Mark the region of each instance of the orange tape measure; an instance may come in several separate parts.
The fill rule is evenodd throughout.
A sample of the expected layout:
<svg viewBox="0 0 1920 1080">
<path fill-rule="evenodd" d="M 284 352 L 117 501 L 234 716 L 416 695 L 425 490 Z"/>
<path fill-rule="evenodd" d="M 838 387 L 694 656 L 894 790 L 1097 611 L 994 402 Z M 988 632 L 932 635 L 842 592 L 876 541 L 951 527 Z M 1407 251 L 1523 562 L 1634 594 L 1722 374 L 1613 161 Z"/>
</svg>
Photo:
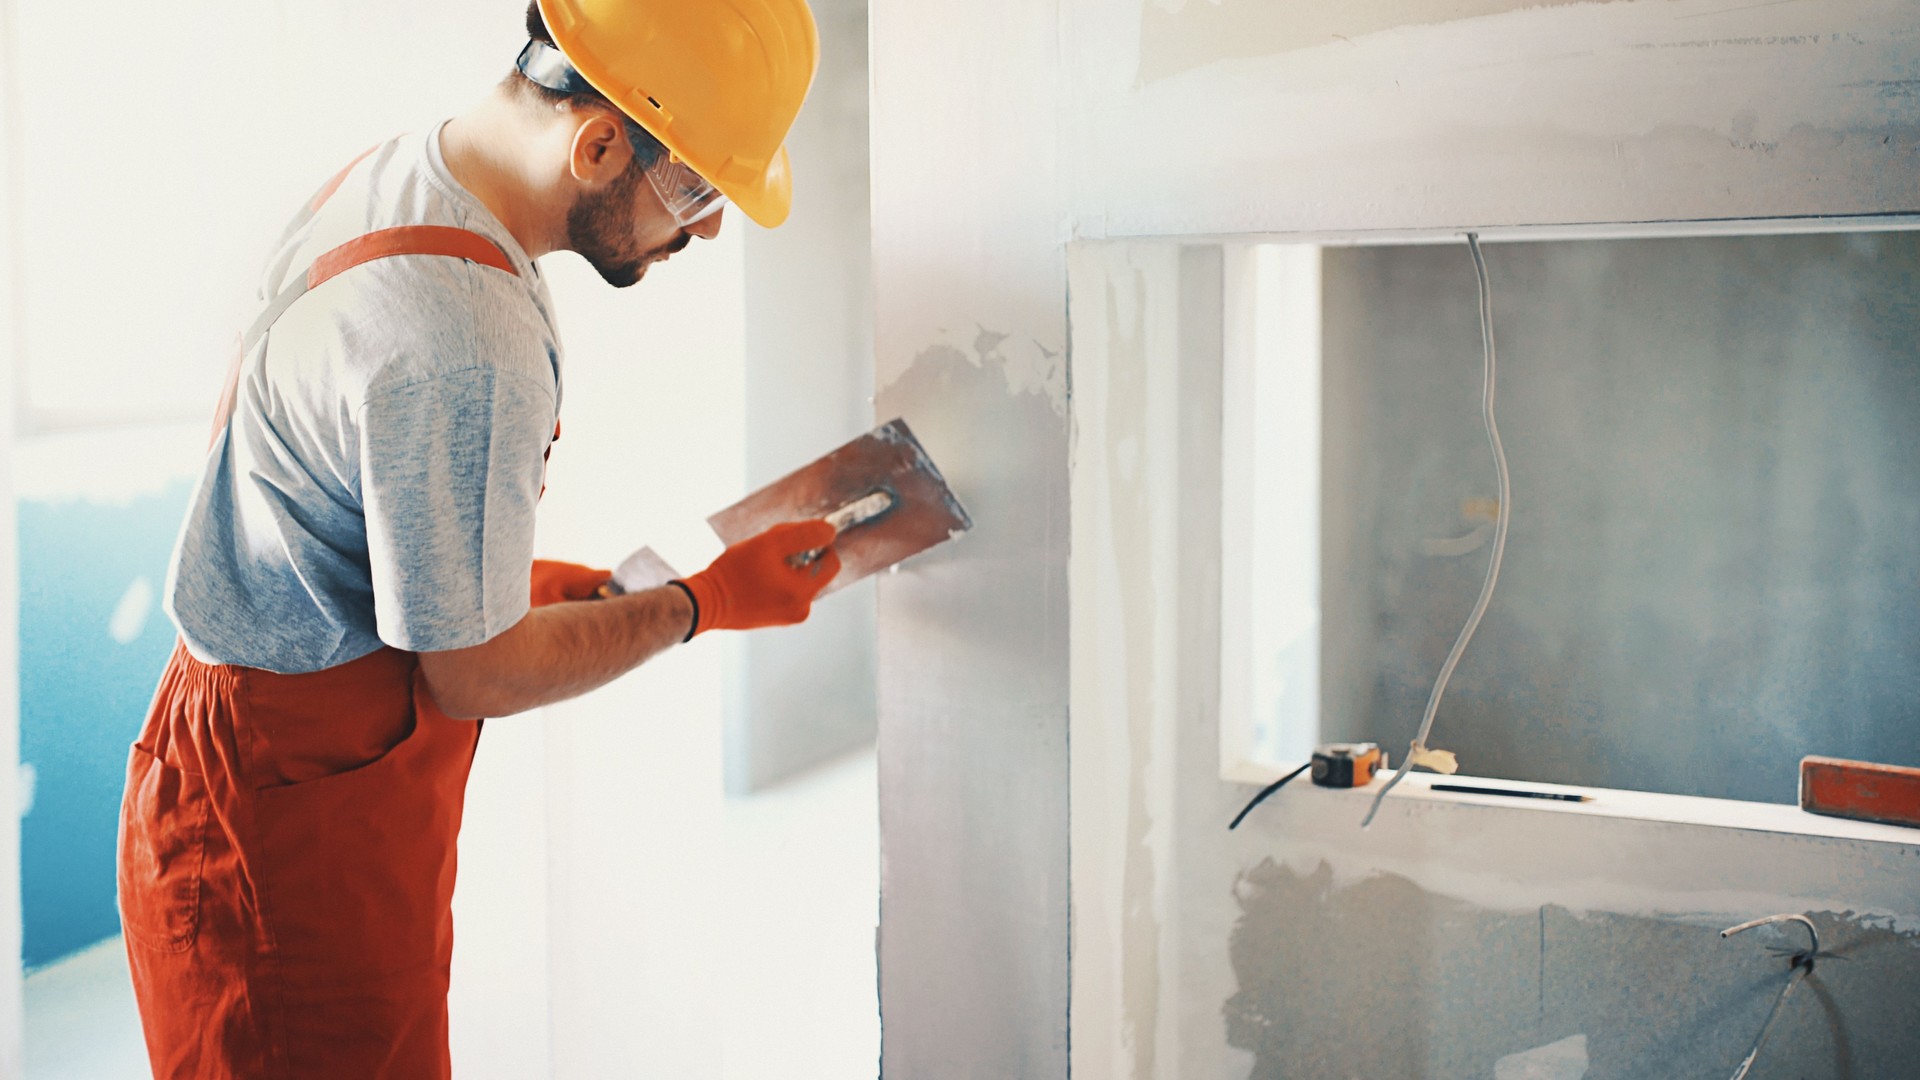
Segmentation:
<svg viewBox="0 0 1920 1080">
<path fill-rule="evenodd" d="M 1315 749 L 1311 762 L 1311 780 L 1317 786 L 1340 788 L 1362 787 L 1371 782 L 1377 772 L 1387 767 L 1387 756 L 1376 742 L 1325 744 Z"/>
<path fill-rule="evenodd" d="M 1388 767 L 1388 756 L 1375 742 L 1324 744 L 1314 751 L 1309 761 L 1261 790 L 1232 820 L 1227 828 L 1234 829 L 1258 805 L 1300 774 L 1310 770 L 1313 784 L 1333 788 L 1352 788 L 1368 785 L 1379 771 Z"/>
</svg>

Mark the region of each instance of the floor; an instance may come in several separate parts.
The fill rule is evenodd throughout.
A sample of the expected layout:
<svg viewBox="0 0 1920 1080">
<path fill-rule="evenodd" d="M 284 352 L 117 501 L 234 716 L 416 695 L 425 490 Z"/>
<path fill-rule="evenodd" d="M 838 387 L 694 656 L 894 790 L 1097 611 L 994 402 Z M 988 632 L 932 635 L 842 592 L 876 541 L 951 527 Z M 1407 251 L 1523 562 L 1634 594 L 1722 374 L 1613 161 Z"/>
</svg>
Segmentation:
<svg viewBox="0 0 1920 1080">
<path fill-rule="evenodd" d="M 722 914 L 729 921 L 728 952 L 718 960 L 732 973 L 729 1013 L 724 1032 L 724 1078 L 780 1076 L 793 1080 L 840 1080 L 876 1075 L 879 1041 L 874 945 L 878 890 L 875 756 L 870 748 L 766 792 L 729 801 L 725 815 L 731 897 L 780 897 L 779 904 L 742 901 Z M 116 937 L 30 975 L 26 987 L 26 1080 L 130 1080 L 148 1075 L 121 944 Z"/>
<path fill-rule="evenodd" d="M 25 985 L 26 1031 L 25 1060 L 27 1080 L 113 1080 L 146 1076 L 146 1059 L 127 971 L 126 957 L 121 939 L 115 937 L 29 975 Z"/>
<path fill-rule="evenodd" d="M 875 945 L 878 921 L 878 815 L 875 753 L 869 748 L 771 790 L 727 803 L 726 842 L 730 852 L 729 966 L 732 1004 L 723 1033 L 724 1080 L 854 1080 L 877 1077 L 880 1039 Z"/>
</svg>

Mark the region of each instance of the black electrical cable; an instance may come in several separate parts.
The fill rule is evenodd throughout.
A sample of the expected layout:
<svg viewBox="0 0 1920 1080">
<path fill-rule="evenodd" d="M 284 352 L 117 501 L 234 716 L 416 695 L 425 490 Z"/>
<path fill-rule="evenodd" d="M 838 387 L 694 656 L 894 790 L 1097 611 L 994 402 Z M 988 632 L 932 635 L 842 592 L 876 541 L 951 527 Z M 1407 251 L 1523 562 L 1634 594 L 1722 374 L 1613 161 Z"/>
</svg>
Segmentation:
<svg viewBox="0 0 1920 1080">
<path fill-rule="evenodd" d="M 1290 781 L 1311 767 L 1312 762 L 1310 761 L 1261 790 L 1235 817 L 1229 825 L 1230 830 L 1235 829 L 1252 810 Z"/>
</svg>

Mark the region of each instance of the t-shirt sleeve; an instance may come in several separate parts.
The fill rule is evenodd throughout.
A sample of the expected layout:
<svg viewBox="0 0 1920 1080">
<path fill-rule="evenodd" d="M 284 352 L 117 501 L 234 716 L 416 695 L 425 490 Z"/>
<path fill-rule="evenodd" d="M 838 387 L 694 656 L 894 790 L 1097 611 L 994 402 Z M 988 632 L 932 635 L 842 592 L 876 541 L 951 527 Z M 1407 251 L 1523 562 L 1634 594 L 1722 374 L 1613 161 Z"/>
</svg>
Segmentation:
<svg viewBox="0 0 1920 1080">
<path fill-rule="evenodd" d="M 369 395 L 360 418 L 360 495 L 365 519 L 378 636 L 388 645 L 410 651 L 437 651 L 477 646 L 514 625 L 528 612 L 535 515 L 554 424 L 555 404 L 551 387 L 525 375 L 483 368 L 450 373 Z"/>
</svg>

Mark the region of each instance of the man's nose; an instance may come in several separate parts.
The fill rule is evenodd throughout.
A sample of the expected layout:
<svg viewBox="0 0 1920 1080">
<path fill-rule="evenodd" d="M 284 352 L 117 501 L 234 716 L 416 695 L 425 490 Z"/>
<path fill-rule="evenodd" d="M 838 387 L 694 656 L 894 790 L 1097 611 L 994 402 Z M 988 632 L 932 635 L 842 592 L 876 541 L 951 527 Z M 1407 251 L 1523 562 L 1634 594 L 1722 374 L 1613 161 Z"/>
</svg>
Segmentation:
<svg viewBox="0 0 1920 1080">
<path fill-rule="evenodd" d="M 724 211 L 723 207 L 706 217 L 687 226 L 683 227 L 683 231 L 693 236 L 709 240 L 715 238 L 720 232 Z"/>
</svg>

